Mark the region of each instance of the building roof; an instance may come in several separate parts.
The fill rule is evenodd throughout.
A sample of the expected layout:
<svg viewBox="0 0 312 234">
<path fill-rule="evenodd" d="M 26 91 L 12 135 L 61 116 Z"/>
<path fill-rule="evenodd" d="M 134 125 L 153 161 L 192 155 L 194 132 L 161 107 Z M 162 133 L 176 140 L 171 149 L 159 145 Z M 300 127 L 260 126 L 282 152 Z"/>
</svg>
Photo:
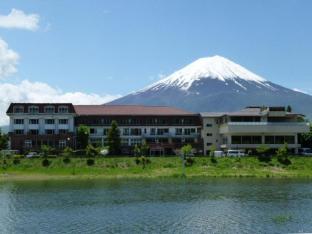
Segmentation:
<svg viewBox="0 0 312 234">
<path fill-rule="evenodd" d="M 54 106 L 55 108 L 55 113 L 59 112 L 58 111 L 58 107 L 61 106 L 67 106 L 68 108 L 68 113 L 74 113 L 74 108 L 72 104 L 73 103 L 11 103 L 8 108 L 6 113 L 8 114 L 13 113 L 13 107 L 16 106 L 20 106 L 24 107 L 24 113 L 28 113 L 28 107 L 31 106 L 38 106 L 39 110 L 39 113 L 44 113 L 44 107 L 49 106 Z"/>
<path fill-rule="evenodd" d="M 157 115 L 155 116 L 182 115 L 197 115 L 194 113 L 186 111 L 176 108 L 165 106 L 155 106 L 133 105 L 74 105 L 74 108 L 77 115 L 110 115 L 114 116 L 123 115 L 137 115 L 148 116 L 152 115 L 153 116 Z"/>
<path fill-rule="evenodd" d="M 202 112 L 199 114 L 203 117 L 219 117 L 223 116 L 227 114 L 226 112 Z"/>
</svg>

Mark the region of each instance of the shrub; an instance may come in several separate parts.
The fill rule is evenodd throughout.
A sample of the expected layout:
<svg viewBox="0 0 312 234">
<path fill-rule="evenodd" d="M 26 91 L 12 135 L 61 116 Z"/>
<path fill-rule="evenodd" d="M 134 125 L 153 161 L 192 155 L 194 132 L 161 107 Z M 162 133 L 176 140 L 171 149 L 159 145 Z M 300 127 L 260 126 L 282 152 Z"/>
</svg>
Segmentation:
<svg viewBox="0 0 312 234">
<path fill-rule="evenodd" d="M 139 165 L 141 162 L 141 160 L 137 157 L 136 156 L 135 161 L 136 165 Z"/>
<path fill-rule="evenodd" d="M 86 148 L 86 155 L 89 157 L 95 157 L 99 155 L 100 151 L 100 149 L 93 146 L 94 145 L 89 144 Z"/>
<path fill-rule="evenodd" d="M 16 165 L 20 164 L 20 159 L 18 158 L 14 158 L 13 160 L 13 164 Z"/>
<path fill-rule="evenodd" d="M 42 162 L 42 166 L 47 167 L 49 166 L 51 162 L 47 159 L 43 159 Z"/>
<path fill-rule="evenodd" d="M 270 148 L 265 145 L 262 145 L 258 147 L 256 151 L 257 151 L 258 156 L 258 160 L 261 162 L 266 162 L 266 163 L 270 162 L 272 158 L 271 155 L 269 155 Z"/>
<path fill-rule="evenodd" d="M 70 158 L 69 157 L 65 157 L 63 160 L 64 165 L 65 164 L 69 164 L 70 162 Z"/>
<path fill-rule="evenodd" d="M 88 166 L 93 166 L 95 164 L 95 160 L 90 158 L 89 159 L 88 158 L 86 162 Z"/>
<path fill-rule="evenodd" d="M 214 164 L 218 163 L 217 162 L 217 160 L 215 156 L 211 156 L 210 159 L 210 161 Z"/>
<path fill-rule="evenodd" d="M 189 167 L 193 165 L 195 161 L 193 158 L 189 157 L 186 158 L 185 166 L 189 166 Z"/>
<path fill-rule="evenodd" d="M 280 147 L 277 151 L 277 158 L 278 162 L 282 164 L 287 166 L 291 164 L 291 162 L 289 158 L 288 157 L 288 150 L 287 143 L 285 143 L 284 146 Z"/>
</svg>

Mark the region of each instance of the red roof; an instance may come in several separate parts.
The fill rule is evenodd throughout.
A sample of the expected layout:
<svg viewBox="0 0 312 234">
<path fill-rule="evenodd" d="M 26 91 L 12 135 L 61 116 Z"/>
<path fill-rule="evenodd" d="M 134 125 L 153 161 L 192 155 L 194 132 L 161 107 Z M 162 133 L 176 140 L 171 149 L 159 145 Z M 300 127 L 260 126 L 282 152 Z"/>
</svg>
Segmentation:
<svg viewBox="0 0 312 234">
<path fill-rule="evenodd" d="M 170 115 L 194 115 L 194 113 L 171 107 L 163 106 L 153 106 L 133 105 L 74 105 L 74 107 L 76 114 L 81 115 L 111 115 L 115 116 L 122 115 L 143 115 L 147 116 L 152 115 L 159 115 L 163 116 Z"/>
</svg>

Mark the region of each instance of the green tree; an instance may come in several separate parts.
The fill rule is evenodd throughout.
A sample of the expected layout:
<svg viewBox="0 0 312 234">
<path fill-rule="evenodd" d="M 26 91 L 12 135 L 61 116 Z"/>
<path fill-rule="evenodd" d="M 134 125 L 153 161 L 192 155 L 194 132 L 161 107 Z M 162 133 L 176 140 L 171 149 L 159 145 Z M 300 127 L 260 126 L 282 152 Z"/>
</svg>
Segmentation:
<svg viewBox="0 0 312 234">
<path fill-rule="evenodd" d="M 43 156 L 43 157 L 47 158 L 51 153 L 53 150 L 53 148 L 51 146 L 47 145 L 42 145 L 41 148 L 41 152 Z"/>
<path fill-rule="evenodd" d="M 292 112 L 292 108 L 289 104 L 286 109 L 287 112 Z"/>
<path fill-rule="evenodd" d="M 100 148 L 95 147 L 91 144 L 89 144 L 88 146 L 87 144 L 86 151 L 86 155 L 89 157 L 94 157 L 98 156 L 100 152 Z"/>
<path fill-rule="evenodd" d="M 121 142 L 120 137 L 120 133 L 117 122 L 114 119 L 111 124 L 111 127 L 108 132 L 108 137 L 107 137 L 109 149 L 110 154 L 117 155 L 120 153 L 120 146 Z"/>
<path fill-rule="evenodd" d="M 270 150 L 271 149 L 267 146 L 263 144 L 264 145 L 260 145 L 256 150 L 259 155 L 264 156 L 268 155 L 268 154 Z"/>
<path fill-rule="evenodd" d="M 192 151 L 192 146 L 189 144 L 185 145 L 181 148 L 182 155 L 185 157 L 187 157 L 191 155 Z"/>
<path fill-rule="evenodd" d="M 147 145 L 146 141 L 144 141 L 141 146 L 140 149 L 141 147 L 141 153 L 143 156 L 147 156 L 147 155 L 149 148 L 148 143 Z"/>
<path fill-rule="evenodd" d="M 299 140 L 301 144 L 303 147 L 307 147 L 312 148 L 312 123 L 310 123 L 310 128 L 309 132 L 305 133 L 299 135 Z"/>
<path fill-rule="evenodd" d="M 212 158 L 214 156 L 214 152 L 215 152 L 217 148 L 216 147 L 213 143 L 209 148 L 209 154 Z"/>
<path fill-rule="evenodd" d="M 137 157 L 141 155 L 141 148 L 136 144 L 134 147 L 133 151 L 135 156 Z"/>
<path fill-rule="evenodd" d="M 63 150 L 63 156 L 68 157 L 72 156 L 73 154 L 73 149 L 69 147 L 65 147 Z"/>
<path fill-rule="evenodd" d="M 8 147 L 8 139 L 9 141 L 8 136 L 7 134 L 3 134 L 0 128 L 0 150 L 7 149 Z"/>
<path fill-rule="evenodd" d="M 79 125 L 77 132 L 77 139 L 78 147 L 81 149 L 85 149 L 89 143 L 89 139 L 90 131 L 89 127 L 84 125 Z"/>
<path fill-rule="evenodd" d="M 284 145 L 280 147 L 277 151 L 277 157 L 278 161 L 282 164 L 287 165 L 291 164 L 291 162 L 288 157 L 288 147 L 287 143 L 284 143 Z"/>
</svg>

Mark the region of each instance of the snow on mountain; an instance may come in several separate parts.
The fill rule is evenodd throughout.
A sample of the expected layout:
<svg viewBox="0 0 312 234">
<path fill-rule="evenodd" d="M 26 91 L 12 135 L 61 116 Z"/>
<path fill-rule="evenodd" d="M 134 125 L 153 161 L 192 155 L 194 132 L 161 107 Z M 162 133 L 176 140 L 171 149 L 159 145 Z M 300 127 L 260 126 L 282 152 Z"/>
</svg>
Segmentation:
<svg viewBox="0 0 312 234">
<path fill-rule="evenodd" d="M 172 87 L 178 87 L 182 90 L 188 90 L 192 85 L 196 81 L 203 79 L 214 79 L 225 82 L 225 83 L 230 80 L 234 82 L 237 85 L 244 89 L 248 89 L 240 82 L 243 80 L 249 82 L 255 82 L 259 87 L 264 86 L 268 88 L 274 89 L 265 79 L 255 74 L 241 66 L 221 56 L 216 55 L 212 57 L 201 58 L 181 69 L 175 72 L 171 75 L 149 86 L 144 89 L 140 90 L 140 92 L 148 90 L 148 89 L 157 90 L 161 88 Z"/>
<path fill-rule="evenodd" d="M 312 118 L 312 96 L 282 86 L 269 81 L 255 74 L 243 67 L 221 56 L 213 56 L 199 59 L 165 78 L 141 90 L 132 93 L 111 102 L 113 104 L 132 104 L 155 105 L 163 105 L 176 107 L 195 112 L 220 111 L 233 111 L 238 110 L 247 106 L 260 106 L 264 105 L 273 106 L 284 106 L 291 105 L 294 111 L 305 114 Z"/>
</svg>

